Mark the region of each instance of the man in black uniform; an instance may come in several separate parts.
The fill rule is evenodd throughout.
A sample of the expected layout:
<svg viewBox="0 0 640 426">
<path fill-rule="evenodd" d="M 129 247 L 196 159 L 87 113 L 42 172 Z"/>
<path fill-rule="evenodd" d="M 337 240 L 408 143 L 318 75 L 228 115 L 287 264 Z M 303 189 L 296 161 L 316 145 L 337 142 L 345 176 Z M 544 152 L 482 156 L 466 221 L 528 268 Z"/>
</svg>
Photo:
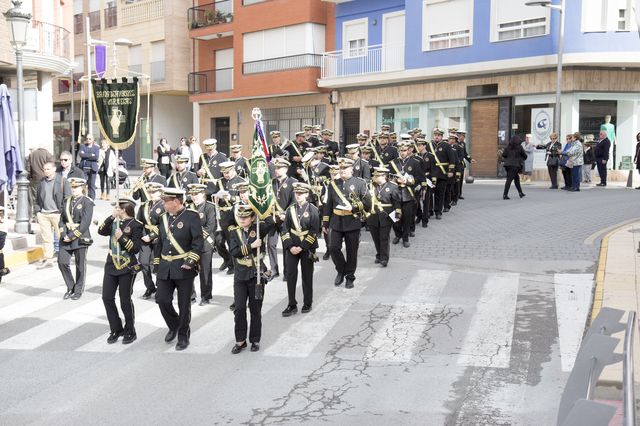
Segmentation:
<svg viewBox="0 0 640 426">
<path fill-rule="evenodd" d="M 302 279 L 303 301 L 302 313 L 307 313 L 312 309 L 313 293 L 313 278 L 314 264 L 318 259 L 315 252 L 318 247 L 318 238 L 321 226 L 319 209 L 308 201 L 312 187 L 306 183 L 294 183 L 295 202 L 287 209 L 282 229 L 282 238 L 284 254 L 288 266 L 286 276 L 288 292 L 288 307 L 281 313 L 285 318 L 297 312 L 297 302 L 295 297 L 298 272 L 298 263 L 300 263 Z"/>
<path fill-rule="evenodd" d="M 200 218 L 203 231 L 204 247 L 200 259 L 199 269 L 200 289 L 201 300 L 199 306 L 210 305 L 212 297 L 212 258 L 215 247 L 214 235 L 217 227 L 217 220 L 216 216 L 215 205 L 207 200 L 206 190 L 207 186 L 203 184 L 189 184 L 188 191 L 191 197 L 191 203 L 188 207 L 197 212 Z M 196 296 L 194 285 L 191 301 L 195 303 Z"/>
<path fill-rule="evenodd" d="M 340 170 L 340 178 L 331 182 L 328 189 L 326 202 L 323 207 L 323 232 L 330 232 L 330 251 L 337 273 L 334 285 L 339 286 L 346 279 L 345 288 L 353 288 L 355 279 L 355 273 L 357 266 L 357 256 L 360 232 L 362 225 L 362 218 L 371 208 L 371 197 L 365 181 L 353 175 L 353 159 L 343 158 L 339 160 Z M 342 250 L 342 242 L 344 238 L 346 249 L 346 262 Z"/>
<path fill-rule="evenodd" d="M 371 178 L 371 169 L 369 163 L 366 161 L 361 159 L 359 155 L 360 149 L 360 144 L 351 144 L 346 146 L 347 157 L 353 161 L 353 176 L 357 177 L 369 182 Z"/>
<path fill-rule="evenodd" d="M 455 134 L 451 134 L 448 138 L 448 144 L 451 148 L 453 153 L 453 161 L 454 167 L 449 169 L 453 171 L 453 177 L 449 178 L 447 182 L 447 187 L 445 195 L 444 207 L 443 211 L 446 212 L 450 211 L 451 207 L 457 204 L 457 180 L 459 179 L 461 170 L 459 153 L 457 145 L 457 137 Z"/>
<path fill-rule="evenodd" d="M 200 179 L 200 183 L 213 186 L 216 180 L 222 176 L 219 165 L 227 160 L 227 156 L 224 153 L 217 151 L 217 139 L 206 139 L 202 142 L 205 152 L 201 155 L 199 163 L 199 170 L 197 171 L 197 175 Z"/>
<path fill-rule="evenodd" d="M 295 141 L 293 141 L 286 147 L 284 151 L 286 152 L 285 156 L 290 164 L 289 169 L 287 174 L 291 177 L 300 180 L 299 171 L 303 169 L 302 158 L 308 145 L 305 142 L 305 132 L 297 132 L 296 135 Z"/>
<path fill-rule="evenodd" d="M 359 133 L 356 135 L 357 145 L 360 147 L 367 145 L 369 137 L 367 134 L 363 133 Z"/>
<path fill-rule="evenodd" d="M 421 138 L 416 141 L 418 148 L 418 156 L 421 158 L 424 177 L 421 187 L 420 197 L 418 201 L 419 213 L 418 218 L 422 223 L 422 227 L 424 228 L 428 227 L 430 212 L 433 211 L 433 189 L 435 185 L 432 180 L 433 176 L 433 168 L 435 164 L 434 156 L 427 148 L 428 143 L 425 139 Z"/>
<path fill-rule="evenodd" d="M 368 229 L 371 234 L 376 250 L 376 254 L 375 263 L 387 268 L 389 260 L 390 246 L 390 233 L 395 220 L 391 217 L 401 218 L 401 195 L 397 185 L 388 181 L 389 170 L 385 167 L 375 167 L 371 186 L 372 204 L 371 213 L 366 221 Z"/>
<path fill-rule="evenodd" d="M 435 184 L 434 199 L 434 211 L 436 219 L 440 220 L 442 217 L 442 213 L 445 200 L 445 196 L 448 180 L 454 178 L 455 164 L 455 153 L 449 144 L 442 140 L 443 132 L 440 128 L 434 128 L 433 133 L 434 142 L 429 147 L 434 156 L 435 164 L 432 180 Z"/>
<path fill-rule="evenodd" d="M 176 170 L 172 174 L 169 179 L 167 186 L 171 188 L 176 188 L 185 190 L 189 184 L 195 183 L 199 183 L 199 180 L 196 174 L 190 171 L 186 170 L 190 157 L 185 155 L 176 156 L 175 163 Z"/>
<path fill-rule="evenodd" d="M 395 237 L 392 244 L 397 244 L 402 239 L 404 248 L 410 247 L 409 238 L 412 231 L 411 227 L 415 222 L 415 212 L 416 206 L 415 187 L 421 185 L 423 180 L 423 173 L 420 161 L 415 157 L 410 155 L 410 148 L 411 142 L 404 141 L 399 144 L 399 157 L 390 163 L 390 169 L 396 176 L 396 182 L 399 188 L 401 200 L 401 219 L 394 224 Z"/>
<path fill-rule="evenodd" d="M 152 273 L 157 267 L 154 261 L 159 261 L 159 254 L 157 250 L 159 246 L 158 242 L 160 217 L 165 212 L 162 197 L 162 185 L 155 182 L 150 182 L 145 185 L 149 200 L 143 203 L 138 210 L 137 216 L 137 220 L 143 224 L 144 230 L 144 235 L 142 238 L 142 244 L 138 255 L 146 290 L 142 297 L 144 299 L 149 299 L 157 290 L 154 282 Z"/>
<path fill-rule="evenodd" d="M 217 181 L 217 190 L 214 197 L 214 202 L 217 206 L 221 231 L 215 237 L 216 249 L 218 254 L 222 257 L 223 261 L 219 268 L 220 271 L 227 269 L 227 274 L 232 276 L 234 265 L 232 259 L 225 245 L 228 241 L 228 228 L 234 224 L 233 206 L 238 200 L 238 192 L 234 186 L 245 181 L 236 174 L 235 162 L 231 161 L 220 163 L 220 167 L 223 174 L 222 178 Z"/>
<path fill-rule="evenodd" d="M 235 162 L 236 166 L 236 171 L 237 175 L 244 179 L 247 179 L 249 175 L 249 160 L 242 155 L 242 145 L 232 145 L 230 148 L 231 153 L 230 160 Z"/>
<path fill-rule="evenodd" d="M 462 195 L 462 188 L 464 181 L 464 172 L 466 168 L 465 160 L 471 164 L 476 163 L 476 160 L 470 157 L 468 153 L 465 140 L 466 138 L 466 131 L 462 130 L 458 130 L 457 133 L 458 139 L 458 143 L 462 148 L 461 152 L 463 153 L 463 160 L 461 161 L 462 165 L 462 175 L 458 187 L 458 199 L 463 201 L 464 197 Z"/>
<path fill-rule="evenodd" d="M 333 131 L 329 129 L 324 129 L 321 134 L 322 140 L 322 144 L 325 146 L 329 164 L 336 164 L 338 158 L 340 154 L 339 144 L 331 139 L 333 135 Z"/>
<path fill-rule="evenodd" d="M 378 145 L 373 147 L 376 151 L 377 157 L 384 165 L 388 165 L 392 161 L 398 157 L 398 153 L 397 148 L 389 144 L 389 132 L 382 132 L 378 137 Z"/>
<path fill-rule="evenodd" d="M 163 195 L 166 212 L 161 218 L 159 229 L 160 259 L 157 277 L 157 292 L 156 299 L 163 317 L 169 329 L 164 341 L 170 343 L 177 337 L 176 351 L 184 350 L 188 347 L 190 334 L 191 302 L 191 296 L 193 285 L 204 244 L 201 222 L 197 213 L 184 207 L 185 190 L 174 188 L 165 188 Z M 179 315 L 175 310 L 172 303 L 173 295 L 177 289 Z"/>
<path fill-rule="evenodd" d="M 63 210 L 60 217 L 59 227 L 60 233 L 60 245 L 58 257 L 58 264 L 67 288 L 64 299 L 78 300 L 82 296 L 85 284 L 86 272 L 86 256 L 88 248 L 93 243 L 89 229 L 91 224 L 94 204 L 90 198 L 84 195 L 87 180 L 80 178 L 69 178 L 68 181 L 73 195 L 66 198 L 63 203 Z M 76 267 L 76 277 L 74 281 L 70 268 L 70 259 L 73 254 Z"/>
<path fill-rule="evenodd" d="M 382 164 L 375 159 L 371 159 L 372 153 L 375 151 L 371 145 L 367 145 L 360 148 L 362 161 L 369 164 L 369 174 L 372 175 L 374 167 L 378 167 Z"/>
<path fill-rule="evenodd" d="M 264 291 L 264 282 L 261 275 L 266 269 L 262 260 L 264 256 L 264 236 L 269 233 L 274 223 L 270 216 L 260 222 L 259 227 L 255 222 L 255 215 L 249 205 L 239 203 L 235 209 L 235 218 L 238 225 L 229 227 L 229 250 L 235 261 L 234 286 L 234 319 L 235 325 L 234 329 L 236 343 L 232 349 L 232 354 L 237 354 L 247 347 L 247 331 L 249 327 L 249 339 L 251 343 L 251 351 L 258 351 L 261 338 L 261 319 L 262 297 L 259 287 Z M 247 326 L 247 318 L 246 311 L 248 303 L 251 320 L 250 327 Z M 258 248 L 261 252 L 258 258 Z M 257 274 L 260 267 L 260 276 Z"/>
<path fill-rule="evenodd" d="M 277 247 L 282 225 L 285 219 L 285 213 L 288 207 L 294 202 L 293 185 L 297 180 L 287 175 L 287 171 L 290 164 L 286 159 L 277 159 L 273 161 L 275 168 L 275 177 L 272 182 L 274 201 L 275 225 L 266 238 L 271 272 L 270 279 L 272 280 L 280 275 L 279 271 L 277 255 Z M 287 268 L 286 257 L 283 256 L 283 279 L 286 279 Z"/>
<path fill-rule="evenodd" d="M 159 184 L 163 187 L 167 185 L 166 179 L 160 174 L 156 173 L 157 161 L 152 159 L 141 159 L 141 163 L 143 170 L 143 174 L 134 185 L 134 191 L 132 195 L 134 200 L 140 199 L 142 203 L 143 203 L 149 200 L 149 195 L 147 191 L 146 184 L 150 182 L 154 182 Z"/>
</svg>

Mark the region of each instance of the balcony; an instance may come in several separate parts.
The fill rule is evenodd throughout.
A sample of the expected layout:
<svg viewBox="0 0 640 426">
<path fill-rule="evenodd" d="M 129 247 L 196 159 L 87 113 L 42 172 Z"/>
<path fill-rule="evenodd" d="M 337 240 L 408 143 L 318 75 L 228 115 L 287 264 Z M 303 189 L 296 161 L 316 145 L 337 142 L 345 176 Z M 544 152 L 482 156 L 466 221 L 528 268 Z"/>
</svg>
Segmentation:
<svg viewBox="0 0 640 426">
<path fill-rule="evenodd" d="M 314 54 L 302 54 L 298 55 L 290 56 L 243 63 L 243 74 L 250 74 L 275 71 L 279 71 L 313 67 L 321 67 L 323 55 Z"/>
<path fill-rule="evenodd" d="M 163 18 L 164 16 L 164 10 L 165 0 L 140 0 L 134 3 L 127 2 L 119 7 L 120 13 L 119 22 L 120 26 L 131 25 Z"/>
<path fill-rule="evenodd" d="M 30 69 L 43 71 L 54 72 L 61 74 L 67 73 L 71 67 L 70 40 L 70 32 L 62 27 L 32 19 L 32 27 L 29 31 L 27 44 L 24 48 L 24 60 L 25 68 Z"/>
<path fill-rule="evenodd" d="M 233 89 L 233 67 L 221 69 L 193 72 L 189 74 L 188 83 L 188 91 L 190 95 L 228 91 Z"/>
<path fill-rule="evenodd" d="M 233 18 L 233 5 L 232 0 L 221 0 L 213 3 L 205 4 L 190 8 L 188 11 L 188 21 L 190 29 L 196 29 L 209 26 L 232 22 Z"/>
<path fill-rule="evenodd" d="M 346 51 L 336 51 L 324 53 L 322 57 L 321 79 L 328 79 L 346 77 L 361 76 L 371 74 L 398 71 L 404 70 L 404 45 L 391 45 L 379 45 L 369 46 L 353 49 Z"/>
</svg>

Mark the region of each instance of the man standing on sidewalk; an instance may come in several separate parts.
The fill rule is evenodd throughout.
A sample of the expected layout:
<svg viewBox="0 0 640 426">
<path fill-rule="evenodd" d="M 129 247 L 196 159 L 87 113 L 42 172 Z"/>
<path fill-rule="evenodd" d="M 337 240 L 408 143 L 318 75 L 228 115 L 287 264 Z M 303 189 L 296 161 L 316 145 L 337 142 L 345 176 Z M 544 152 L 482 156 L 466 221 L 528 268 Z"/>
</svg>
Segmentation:
<svg viewBox="0 0 640 426">
<path fill-rule="evenodd" d="M 600 177 L 601 182 L 596 186 L 606 186 L 607 182 L 607 163 L 609 158 L 609 154 L 611 143 L 607 135 L 606 130 L 601 130 L 599 136 L 599 141 L 596 145 L 594 149 L 594 154 L 596 162 L 598 173 Z"/>
<path fill-rule="evenodd" d="M 49 162 L 54 162 L 54 157 L 45 147 L 42 143 L 38 148 L 32 151 L 29 155 L 27 163 L 30 185 L 29 197 L 34 217 L 36 212 L 35 207 L 35 196 L 40 182 L 45 175 L 44 172 L 44 165 Z"/>
<path fill-rule="evenodd" d="M 100 154 L 100 149 L 94 142 L 93 135 L 89 134 L 86 137 L 85 145 L 80 147 L 79 154 L 81 159 L 80 164 L 81 168 L 87 176 L 88 196 L 93 200 L 95 200 L 95 186 L 96 176 L 98 172 L 98 161 Z"/>
<path fill-rule="evenodd" d="M 41 269 L 53 266 L 54 249 L 53 240 L 54 234 L 56 239 L 60 238 L 58 225 L 60 220 L 60 213 L 63 207 L 63 202 L 65 198 L 71 195 L 70 187 L 66 179 L 56 172 L 55 164 L 51 161 L 44 164 L 43 168 L 44 176 L 38 184 L 34 205 L 34 209 L 37 213 L 37 221 L 39 225 L 44 247 L 45 257 L 37 269 Z"/>
</svg>

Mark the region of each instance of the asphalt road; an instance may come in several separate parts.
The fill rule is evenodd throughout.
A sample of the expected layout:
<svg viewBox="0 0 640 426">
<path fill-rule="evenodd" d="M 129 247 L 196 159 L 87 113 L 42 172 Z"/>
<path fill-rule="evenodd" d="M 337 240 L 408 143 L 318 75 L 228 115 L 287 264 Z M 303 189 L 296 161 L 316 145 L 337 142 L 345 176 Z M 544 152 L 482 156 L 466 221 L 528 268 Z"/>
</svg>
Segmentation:
<svg viewBox="0 0 640 426">
<path fill-rule="evenodd" d="M 538 425 L 555 424 L 557 405 L 580 340 L 589 308 L 601 229 L 639 216 L 638 192 L 632 190 L 588 188 L 577 194 L 525 186 L 527 198 L 502 201 L 500 186 L 485 184 L 465 185 L 465 200 L 427 229 L 419 228 L 410 248 L 394 246 L 388 269 L 373 264 L 373 246 L 367 235 L 361 243 L 356 285 L 353 290 L 333 287 L 334 270 L 330 261 L 320 261 L 315 275 L 313 312 L 284 319 L 280 313 L 286 306 L 286 284 L 278 279 L 267 286 L 263 312 L 263 331 L 261 351 L 230 355 L 233 343 L 232 278 L 220 272 L 214 275 L 214 306 L 193 306 L 191 347 L 179 353 L 163 341 L 166 328 L 155 303 L 138 298 L 145 291 L 140 277 L 134 291 L 138 340 L 130 345 L 106 345 L 108 329 L 100 294 L 107 239 L 94 235 L 96 243 L 90 250 L 87 291 L 80 301 L 63 301 L 64 285 L 57 268 L 38 271 L 33 265 L 14 271 L 0 284 L 0 424 L 14 425 L 29 424 L 301 424 Z M 98 201 L 95 218 L 101 218 L 111 210 L 106 202 Z"/>
</svg>

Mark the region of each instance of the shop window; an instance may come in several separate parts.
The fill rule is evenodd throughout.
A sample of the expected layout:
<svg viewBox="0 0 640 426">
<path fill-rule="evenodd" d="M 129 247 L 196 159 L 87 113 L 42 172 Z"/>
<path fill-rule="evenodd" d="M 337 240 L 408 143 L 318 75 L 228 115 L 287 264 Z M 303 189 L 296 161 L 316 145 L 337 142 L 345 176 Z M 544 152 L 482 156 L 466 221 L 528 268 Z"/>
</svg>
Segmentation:
<svg viewBox="0 0 640 426">
<path fill-rule="evenodd" d="M 618 102 L 614 100 L 580 100 L 579 107 L 579 131 L 585 136 L 591 134 L 597 139 L 600 131 L 600 127 L 604 122 L 605 116 L 610 115 L 611 117 L 611 123 L 615 125 L 617 124 L 617 112 Z"/>
</svg>

